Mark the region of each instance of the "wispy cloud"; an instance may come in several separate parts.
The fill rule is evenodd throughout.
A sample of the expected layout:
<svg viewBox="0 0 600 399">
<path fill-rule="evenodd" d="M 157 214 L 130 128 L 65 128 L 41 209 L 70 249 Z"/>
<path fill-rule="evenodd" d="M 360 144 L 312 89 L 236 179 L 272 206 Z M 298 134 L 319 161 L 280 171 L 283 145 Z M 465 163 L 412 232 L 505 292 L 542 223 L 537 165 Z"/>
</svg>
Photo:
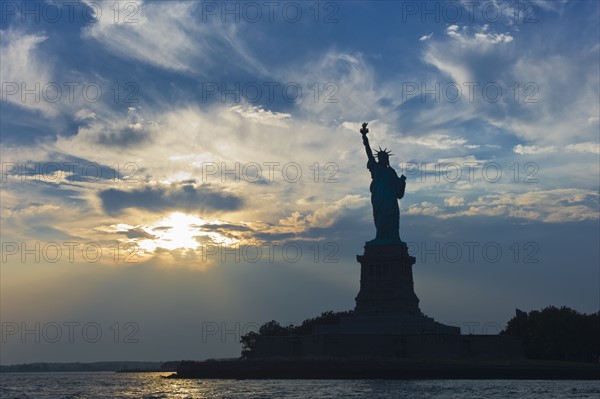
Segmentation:
<svg viewBox="0 0 600 399">
<path fill-rule="evenodd" d="M 19 29 L 9 29 L 0 31 L 2 38 L 0 46 L 0 54 L 2 61 L 0 68 L 0 72 L 2 83 L 2 102 L 7 102 L 30 110 L 39 111 L 44 115 L 50 117 L 56 116 L 58 112 L 55 104 L 41 98 L 43 89 L 52 82 L 54 66 L 50 57 L 41 54 L 39 49 L 48 38 L 45 34 L 27 33 Z M 56 96 L 51 90 L 49 96 Z"/>
<path fill-rule="evenodd" d="M 598 203 L 598 193 L 589 190 L 575 189 L 555 189 L 553 190 L 536 190 L 520 194 L 493 194 L 482 196 L 477 199 L 466 204 L 467 209 L 456 212 L 450 212 L 443 214 L 444 218 L 464 216 L 505 216 L 549 223 L 555 223 L 574 222 L 586 220 L 598 220 L 600 216 L 597 211 Z"/>
<path fill-rule="evenodd" d="M 196 17 L 199 4 L 187 1 L 181 2 L 148 1 L 138 0 L 131 3 L 136 7 L 135 23 L 121 23 L 110 18 L 98 18 L 97 22 L 86 27 L 84 33 L 85 37 L 98 41 L 110 51 L 123 58 L 138 60 L 165 69 L 187 73 L 199 76 L 206 76 L 211 72 L 216 72 L 224 62 L 230 63 L 235 69 L 250 71 L 260 74 L 266 74 L 267 70 L 256 57 L 252 54 L 239 31 L 240 25 L 215 22 L 215 20 L 199 23 Z"/>
</svg>

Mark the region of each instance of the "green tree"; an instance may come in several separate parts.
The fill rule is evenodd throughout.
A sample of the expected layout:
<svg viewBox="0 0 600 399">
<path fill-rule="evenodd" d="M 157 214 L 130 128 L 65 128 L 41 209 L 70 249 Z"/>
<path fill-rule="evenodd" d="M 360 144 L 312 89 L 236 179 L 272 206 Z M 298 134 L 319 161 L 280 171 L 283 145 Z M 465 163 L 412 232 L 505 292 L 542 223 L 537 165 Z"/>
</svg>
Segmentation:
<svg viewBox="0 0 600 399">
<path fill-rule="evenodd" d="M 507 328 L 500 333 L 522 338 L 525 356 L 530 358 L 575 361 L 598 362 L 600 355 L 600 312 L 592 314 L 583 314 L 564 306 L 560 308 L 549 306 L 540 311 L 534 310 L 528 314 L 517 309 L 516 316 L 507 323 Z"/>
<path fill-rule="evenodd" d="M 337 312 L 329 311 L 324 312 L 319 316 L 304 320 L 298 327 L 291 324 L 283 327 L 279 322 L 272 320 L 263 324 L 257 332 L 252 331 L 242 336 L 240 341 L 242 344 L 242 358 L 251 358 L 253 356 L 257 341 L 260 337 L 277 336 L 289 336 L 294 337 L 312 334 L 313 327 L 320 324 L 328 324 L 339 323 L 342 317 L 347 317 L 353 314 L 353 310 Z"/>
</svg>

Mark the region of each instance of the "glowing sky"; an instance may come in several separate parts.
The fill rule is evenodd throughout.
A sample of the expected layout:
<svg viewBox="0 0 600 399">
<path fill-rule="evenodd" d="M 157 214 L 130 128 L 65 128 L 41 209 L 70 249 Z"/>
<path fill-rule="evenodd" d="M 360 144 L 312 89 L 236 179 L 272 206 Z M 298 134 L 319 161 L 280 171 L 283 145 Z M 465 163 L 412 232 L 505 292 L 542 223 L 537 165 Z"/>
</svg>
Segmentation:
<svg viewBox="0 0 600 399">
<path fill-rule="evenodd" d="M 370 179 L 358 128 L 368 120 L 372 146 L 392 149 L 391 166 L 408 177 L 405 197 L 401 202 L 401 236 L 416 257 L 415 288 L 425 314 L 479 333 L 503 327 L 516 308 L 527 310 L 562 304 L 586 313 L 599 310 L 599 138 L 600 80 L 599 7 L 597 1 L 498 1 L 474 2 L 228 2 L 163 1 L 3 2 L 0 10 L 1 48 L 2 263 L 1 280 L 2 364 L 37 361 L 158 360 L 238 356 L 239 335 L 271 319 L 295 323 L 324 311 L 352 309 L 360 278 L 356 256 L 374 235 L 368 188 Z M 99 327 L 102 334 L 95 342 L 92 336 Z M 57 324 L 62 334 L 55 342 Z"/>
</svg>

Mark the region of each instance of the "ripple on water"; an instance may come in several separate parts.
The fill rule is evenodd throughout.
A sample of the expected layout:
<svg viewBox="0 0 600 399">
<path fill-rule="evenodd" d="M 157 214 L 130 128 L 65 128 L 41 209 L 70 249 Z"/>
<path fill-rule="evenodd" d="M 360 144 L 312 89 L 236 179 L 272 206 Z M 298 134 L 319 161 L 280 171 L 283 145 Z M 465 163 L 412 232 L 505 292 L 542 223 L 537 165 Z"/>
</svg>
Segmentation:
<svg viewBox="0 0 600 399">
<path fill-rule="evenodd" d="M 510 398 L 529 399 L 538 398 L 551 399 L 588 398 L 599 399 L 600 385 L 597 381 L 537 381 L 507 380 L 324 380 L 179 380 L 160 378 L 166 373 L 22 373 L 18 374 L 3 374 L 0 380 L 0 397 L 10 399 L 89 399 L 104 398 L 127 399 L 193 399 L 216 398 L 313 398 L 410 398 L 414 397 L 443 399 L 456 398 Z"/>
</svg>

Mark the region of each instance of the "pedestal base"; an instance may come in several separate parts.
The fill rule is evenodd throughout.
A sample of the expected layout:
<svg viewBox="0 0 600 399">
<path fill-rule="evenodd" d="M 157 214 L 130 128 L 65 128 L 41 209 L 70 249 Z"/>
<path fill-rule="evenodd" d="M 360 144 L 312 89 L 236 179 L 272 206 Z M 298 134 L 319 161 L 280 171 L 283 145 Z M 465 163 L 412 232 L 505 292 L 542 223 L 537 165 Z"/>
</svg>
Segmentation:
<svg viewBox="0 0 600 399">
<path fill-rule="evenodd" d="M 360 290 L 356 298 L 356 304 L 354 316 L 343 318 L 338 324 L 318 325 L 313 328 L 313 335 L 329 334 L 366 335 L 416 335 L 427 334 L 460 335 L 460 328 L 445 325 L 437 322 L 432 318 L 425 316 L 419 308 L 419 300 L 414 291 L 412 268 L 416 259 L 408 254 L 408 248 L 404 242 L 389 244 L 379 244 L 367 243 L 364 248 L 364 255 L 356 256 L 361 265 L 361 273 Z"/>
<path fill-rule="evenodd" d="M 357 316 L 422 316 L 418 305 L 419 300 L 414 291 L 412 267 L 416 259 L 408 254 L 406 243 L 401 242 L 396 244 L 366 244 L 364 255 L 357 256 L 357 260 L 361 263 L 361 275 L 360 290 L 356 298 L 356 305 L 355 312 Z"/>
<path fill-rule="evenodd" d="M 396 335 L 400 336 L 409 335 L 460 335 L 460 328 L 442 324 L 427 316 L 397 315 L 399 316 L 354 316 L 343 318 L 338 324 L 326 324 L 314 326 L 312 331 L 313 335 L 333 334 L 354 335 L 363 335 L 367 336 L 378 335 Z"/>
</svg>

